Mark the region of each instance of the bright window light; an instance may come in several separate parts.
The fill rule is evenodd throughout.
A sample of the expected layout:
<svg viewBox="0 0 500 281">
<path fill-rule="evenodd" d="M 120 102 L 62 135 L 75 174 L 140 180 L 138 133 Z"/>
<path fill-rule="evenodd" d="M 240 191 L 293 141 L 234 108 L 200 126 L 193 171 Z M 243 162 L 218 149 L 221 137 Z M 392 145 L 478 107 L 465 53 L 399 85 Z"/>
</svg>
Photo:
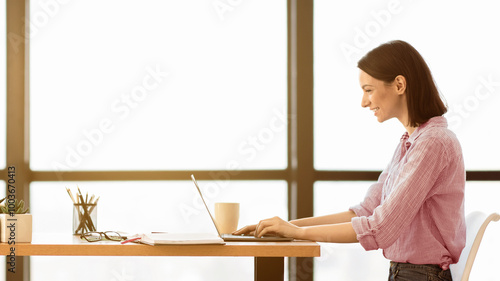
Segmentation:
<svg viewBox="0 0 500 281">
<path fill-rule="evenodd" d="M 500 101 L 500 70 L 496 64 L 500 59 L 500 41 L 495 37 L 500 20 L 495 14 L 500 8 L 500 3 L 493 1 L 465 1 L 451 5 L 447 2 L 390 0 L 376 1 L 332 1 L 316 0 L 315 5 L 314 39 L 315 63 L 315 168 L 329 170 L 382 170 L 388 162 L 404 130 L 403 126 L 396 120 L 379 124 L 370 110 L 361 107 L 362 92 L 359 84 L 357 62 L 364 54 L 381 44 L 391 40 L 400 39 L 409 42 L 420 52 L 428 63 L 438 87 L 448 103 L 449 111 L 446 115 L 450 128 L 456 133 L 462 145 L 466 166 L 470 170 L 500 170 L 500 149 L 491 144 L 500 137 L 500 130 L 493 129 L 500 118 L 500 112 L 495 107 Z"/>
<path fill-rule="evenodd" d="M 224 169 L 235 166 L 239 169 L 281 169 L 286 167 L 287 114 L 286 110 L 287 84 L 287 38 L 286 1 L 167 1 L 55 1 L 53 6 L 41 1 L 31 1 L 30 68 L 31 130 L 31 167 L 35 170 L 149 170 Z"/>
</svg>

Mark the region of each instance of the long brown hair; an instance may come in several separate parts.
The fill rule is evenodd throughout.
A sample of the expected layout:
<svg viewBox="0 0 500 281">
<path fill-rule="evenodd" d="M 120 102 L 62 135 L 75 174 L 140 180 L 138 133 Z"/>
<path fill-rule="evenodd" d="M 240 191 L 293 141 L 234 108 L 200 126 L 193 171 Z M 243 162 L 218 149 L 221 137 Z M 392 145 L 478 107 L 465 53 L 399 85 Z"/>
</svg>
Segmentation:
<svg viewBox="0 0 500 281">
<path fill-rule="evenodd" d="M 412 46 L 406 42 L 400 40 L 396 40 L 385 43 L 370 51 L 358 61 L 358 68 L 359 68 L 374 78 L 391 84 L 398 75 L 404 76 L 406 80 L 406 86 L 407 104 L 409 116 L 409 125 L 415 127 L 419 126 L 433 117 L 442 115 L 447 112 L 447 108 L 442 99 L 436 86 L 428 66 L 418 51 Z"/>
</svg>

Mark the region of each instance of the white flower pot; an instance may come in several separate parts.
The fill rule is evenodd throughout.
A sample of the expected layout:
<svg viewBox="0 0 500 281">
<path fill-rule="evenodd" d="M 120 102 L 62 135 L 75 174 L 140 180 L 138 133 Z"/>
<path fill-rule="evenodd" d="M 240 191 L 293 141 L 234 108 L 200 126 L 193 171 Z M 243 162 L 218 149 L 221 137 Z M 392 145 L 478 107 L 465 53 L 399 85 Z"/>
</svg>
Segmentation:
<svg viewBox="0 0 500 281">
<path fill-rule="evenodd" d="M 10 244 L 14 241 L 17 243 L 24 242 L 32 242 L 32 214 L 15 214 L 13 217 L 9 214 L 0 214 L 0 242 L 6 242 Z"/>
</svg>

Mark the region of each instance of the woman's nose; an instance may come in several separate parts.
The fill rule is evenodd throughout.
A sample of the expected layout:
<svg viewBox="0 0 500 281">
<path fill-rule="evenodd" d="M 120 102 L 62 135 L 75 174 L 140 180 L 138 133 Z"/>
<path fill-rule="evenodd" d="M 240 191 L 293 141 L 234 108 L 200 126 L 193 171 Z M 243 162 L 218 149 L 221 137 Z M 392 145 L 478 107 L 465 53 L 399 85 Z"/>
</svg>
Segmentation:
<svg viewBox="0 0 500 281">
<path fill-rule="evenodd" d="M 365 93 L 362 98 L 361 105 L 363 108 L 368 107 L 370 105 L 370 101 L 367 94 Z"/>
</svg>

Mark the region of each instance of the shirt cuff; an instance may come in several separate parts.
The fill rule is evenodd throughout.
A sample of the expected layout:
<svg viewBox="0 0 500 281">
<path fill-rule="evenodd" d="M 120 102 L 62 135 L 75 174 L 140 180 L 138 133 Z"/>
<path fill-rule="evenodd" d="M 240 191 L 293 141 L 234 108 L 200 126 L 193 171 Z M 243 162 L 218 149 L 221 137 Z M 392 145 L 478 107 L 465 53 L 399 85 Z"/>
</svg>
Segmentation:
<svg viewBox="0 0 500 281">
<path fill-rule="evenodd" d="M 367 217 L 361 216 L 363 217 L 355 217 L 351 219 L 351 221 L 353 228 L 357 235 L 357 238 L 363 248 L 368 251 L 371 250 L 375 250 L 379 249 L 378 245 L 376 241 L 373 233 L 369 226 L 369 222 Z"/>
</svg>

